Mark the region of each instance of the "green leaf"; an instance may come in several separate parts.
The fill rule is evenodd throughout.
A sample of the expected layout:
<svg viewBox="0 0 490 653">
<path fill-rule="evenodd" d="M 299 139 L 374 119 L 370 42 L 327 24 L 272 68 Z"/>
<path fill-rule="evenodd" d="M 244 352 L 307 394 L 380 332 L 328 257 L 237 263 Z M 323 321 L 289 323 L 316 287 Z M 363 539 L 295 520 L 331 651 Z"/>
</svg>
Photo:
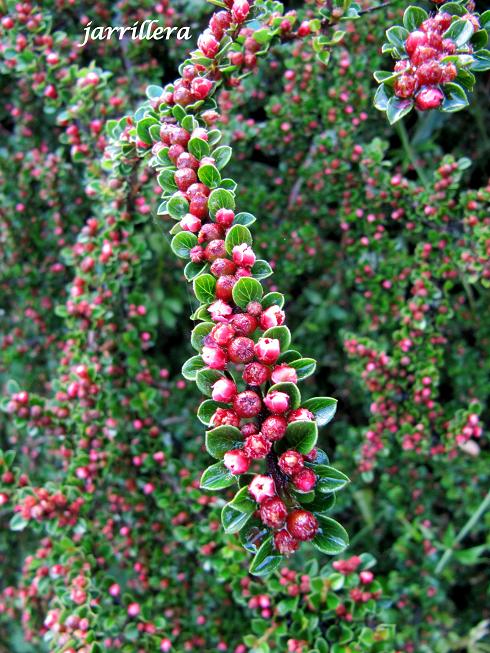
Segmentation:
<svg viewBox="0 0 490 653">
<path fill-rule="evenodd" d="M 201 356 L 197 355 L 190 358 L 186 361 L 182 367 L 182 375 L 188 380 L 195 381 L 197 372 L 202 369 L 206 367 L 206 366 Z"/>
<path fill-rule="evenodd" d="M 225 453 L 232 449 L 238 448 L 243 445 L 243 436 L 238 428 L 226 425 L 222 425 L 212 429 L 206 433 L 206 448 L 209 454 L 215 458 L 220 459 L 224 457 Z"/>
<path fill-rule="evenodd" d="M 157 100 L 161 98 L 165 90 L 161 87 L 156 85 L 149 85 L 146 89 L 146 93 L 147 97 L 151 100 Z"/>
<path fill-rule="evenodd" d="M 344 488 L 349 482 L 349 478 L 344 474 L 335 468 L 325 465 L 313 465 L 312 468 L 318 478 L 315 488 L 317 491 L 326 494 L 338 491 Z"/>
<path fill-rule="evenodd" d="M 152 139 L 149 131 L 151 126 L 159 124 L 155 118 L 149 117 L 145 117 L 137 123 L 136 129 L 138 138 L 140 140 L 147 144 L 152 145 Z"/>
<path fill-rule="evenodd" d="M 252 245 L 253 240 L 250 232 L 247 227 L 240 225 L 236 224 L 229 229 L 225 239 L 225 244 L 226 250 L 228 254 L 232 254 L 233 247 L 246 243 L 248 245 Z"/>
<path fill-rule="evenodd" d="M 250 213 L 245 212 L 241 212 L 237 214 L 236 213 L 234 220 L 234 224 L 237 225 L 248 226 L 254 223 L 256 220 L 255 216 Z"/>
<path fill-rule="evenodd" d="M 442 112 L 456 112 L 461 110 L 468 106 L 469 102 L 464 89 L 459 84 L 451 83 L 446 83 L 444 86 L 444 90 L 445 98 L 441 106 Z"/>
<path fill-rule="evenodd" d="M 258 301 L 262 298 L 263 290 L 262 286 L 259 281 L 251 277 L 241 277 L 235 284 L 232 291 L 233 300 L 237 306 L 238 306 L 244 310 L 251 301 Z"/>
<path fill-rule="evenodd" d="M 184 275 L 187 281 L 191 281 L 204 272 L 207 268 L 207 263 L 200 263 L 188 262 L 184 269 Z"/>
<path fill-rule="evenodd" d="M 199 324 L 192 330 L 191 337 L 191 344 L 193 348 L 197 351 L 201 351 L 203 344 L 203 339 L 208 335 L 215 325 L 213 322 L 204 322 Z"/>
<path fill-rule="evenodd" d="M 251 270 L 253 277 L 260 280 L 268 277 L 272 275 L 273 271 L 271 267 L 268 262 L 264 260 L 258 259 L 253 266 Z"/>
<path fill-rule="evenodd" d="M 171 242 L 171 248 L 175 255 L 179 257 L 185 259 L 189 257 L 189 253 L 191 249 L 197 245 L 197 237 L 193 233 L 182 231 L 174 236 Z"/>
<path fill-rule="evenodd" d="M 234 475 L 227 469 L 222 461 L 221 461 L 212 465 L 205 470 L 201 476 L 200 485 L 201 488 L 207 490 L 217 490 L 226 488 L 234 484 L 236 480 Z"/>
<path fill-rule="evenodd" d="M 174 177 L 175 175 L 175 168 L 164 168 L 159 174 L 157 178 L 157 182 L 164 191 L 169 193 L 173 193 L 178 190 Z"/>
<path fill-rule="evenodd" d="M 289 362 L 288 365 L 296 370 L 298 380 L 302 380 L 308 377 L 314 373 L 316 368 L 316 361 L 311 358 L 301 358 Z"/>
<path fill-rule="evenodd" d="M 414 99 L 402 99 L 394 96 L 389 99 L 386 110 L 388 121 L 393 124 L 409 113 L 412 109 L 414 105 Z"/>
<path fill-rule="evenodd" d="M 288 349 L 291 342 L 291 334 L 289 328 L 284 325 L 273 327 L 268 329 L 264 332 L 263 337 L 275 339 L 279 340 L 280 346 L 281 351 L 285 351 Z"/>
<path fill-rule="evenodd" d="M 166 210 L 172 218 L 179 220 L 188 213 L 189 209 L 189 203 L 181 193 L 176 193 L 168 200 Z"/>
<path fill-rule="evenodd" d="M 280 564 L 283 556 L 276 551 L 273 546 L 273 539 L 270 535 L 262 544 L 258 550 L 250 566 L 249 571 L 252 574 L 256 576 L 264 576 L 268 575 L 276 569 Z"/>
<path fill-rule="evenodd" d="M 208 426 L 210 425 L 210 421 L 212 417 L 218 408 L 228 408 L 227 404 L 210 399 L 207 399 L 202 402 L 199 407 L 197 414 L 198 419 L 205 425 Z"/>
<path fill-rule="evenodd" d="M 443 35 L 443 39 L 450 39 L 454 41 L 457 47 L 460 47 L 469 41 L 474 33 L 474 29 L 472 23 L 468 20 L 456 18 L 451 24 L 447 31 Z"/>
<path fill-rule="evenodd" d="M 221 176 L 217 168 L 210 164 L 205 164 L 198 169 L 198 176 L 200 181 L 204 184 L 210 188 L 216 188 L 221 181 Z"/>
<path fill-rule="evenodd" d="M 299 389 L 295 384 L 288 382 L 281 382 L 270 387 L 269 392 L 276 391 L 280 391 L 285 393 L 289 395 L 290 401 L 290 405 L 291 409 L 297 409 L 301 404 L 301 395 Z"/>
<path fill-rule="evenodd" d="M 421 23 L 428 18 L 427 12 L 423 9 L 417 6 L 409 6 L 405 11 L 403 17 L 403 23 L 405 28 L 410 32 L 417 30 Z"/>
<path fill-rule="evenodd" d="M 336 497 L 335 493 L 326 494 L 324 493 L 316 493 L 315 497 L 312 501 L 308 503 L 308 510 L 316 515 L 323 514 L 330 511 L 335 505 L 336 501 Z"/>
<path fill-rule="evenodd" d="M 188 145 L 188 150 L 195 158 L 199 160 L 206 156 L 208 156 L 210 152 L 210 148 L 208 142 L 200 138 L 194 137 L 189 140 Z"/>
<path fill-rule="evenodd" d="M 386 88 L 387 87 L 383 84 L 378 87 L 374 97 L 373 102 L 374 107 L 381 111 L 387 111 L 388 105 L 390 98 L 387 92 Z"/>
<path fill-rule="evenodd" d="M 472 71 L 481 72 L 490 70 L 490 51 L 486 49 L 482 49 L 473 54 L 474 61 L 470 67 Z"/>
<path fill-rule="evenodd" d="M 210 274 L 204 274 L 194 279 L 193 283 L 194 293 L 197 299 L 202 303 L 207 304 L 213 302 L 215 298 L 216 278 Z"/>
<path fill-rule="evenodd" d="M 226 166 L 230 159 L 232 154 L 232 148 L 228 146 L 220 146 L 213 151 L 212 155 L 215 160 L 216 167 L 220 170 Z"/>
<path fill-rule="evenodd" d="M 284 295 L 278 292 L 270 292 L 264 296 L 261 303 L 264 310 L 269 307 L 273 305 L 277 305 L 281 308 L 283 307 L 285 302 Z"/>
<path fill-rule="evenodd" d="M 222 189 L 224 188 L 220 188 L 212 191 L 209 196 L 208 201 L 208 207 L 210 214 L 214 217 L 216 213 L 219 209 L 224 208 L 233 210 L 235 207 L 235 202 L 234 195 L 228 190 Z"/>
<path fill-rule="evenodd" d="M 333 419 L 337 408 L 337 400 L 330 397 L 315 397 L 305 401 L 302 406 L 312 412 L 315 416 L 316 422 L 319 427 L 326 425 Z"/>
<path fill-rule="evenodd" d="M 196 374 L 196 384 L 200 391 L 205 395 L 210 397 L 212 394 L 212 387 L 215 382 L 219 379 L 224 378 L 223 374 L 217 370 L 209 369 L 201 369 Z"/>
<path fill-rule="evenodd" d="M 25 529 L 28 523 L 28 521 L 24 519 L 20 513 L 16 513 L 12 518 L 9 525 L 11 531 L 21 531 Z"/>
<path fill-rule="evenodd" d="M 296 350 L 290 349 L 282 352 L 278 359 L 278 363 L 285 363 L 289 364 L 302 358 L 301 353 Z"/>
<path fill-rule="evenodd" d="M 389 42 L 396 48 L 401 52 L 404 52 L 405 42 L 409 35 L 408 30 L 400 26 L 394 26 L 389 28 L 386 32 L 386 36 Z"/>
<path fill-rule="evenodd" d="M 295 421 L 288 424 L 286 431 L 286 438 L 293 448 L 303 454 L 308 454 L 315 446 L 318 436 L 318 428 L 316 422 L 310 421 Z"/>
<path fill-rule="evenodd" d="M 336 521 L 328 517 L 319 515 L 317 517 L 319 524 L 319 530 L 312 542 L 314 546 L 322 552 L 328 555 L 337 555 L 346 549 L 349 543 L 348 535 L 344 528 Z"/>
<path fill-rule="evenodd" d="M 257 504 L 251 497 L 248 491 L 248 485 L 239 490 L 233 499 L 224 506 L 221 517 L 223 526 L 226 533 L 234 533 L 239 531 L 246 524 L 257 508 Z"/>
</svg>

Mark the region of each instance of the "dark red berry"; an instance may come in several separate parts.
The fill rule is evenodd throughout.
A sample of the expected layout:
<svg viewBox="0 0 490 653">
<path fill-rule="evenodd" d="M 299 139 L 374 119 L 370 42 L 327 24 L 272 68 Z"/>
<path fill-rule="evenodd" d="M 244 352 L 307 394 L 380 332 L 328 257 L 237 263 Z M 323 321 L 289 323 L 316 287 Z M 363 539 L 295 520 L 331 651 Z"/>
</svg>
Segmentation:
<svg viewBox="0 0 490 653">
<path fill-rule="evenodd" d="M 270 375 L 270 371 L 268 367 L 261 363 L 255 361 L 246 366 L 245 370 L 243 372 L 243 378 L 244 382 L 248 385 L 257 386 L 261 385 L 269 379 Z"/>
<path fill-rule="evenodd" d="M 287 425 L 286 419 L 282 416 L 268 416 L 262 424 L 261 431 L 263 435 L 272 441 L 276 441 L 281 439 L 284 435 L 286 431 Z"/>
<path fill-rule="evenodd" d="M 260 412 L 262 407 L 262 403 L 259 396 L 255 391 L 247 390 L 238 394 L 233 401 L 233 409 L 239 417 L 248 418 L 256 417 Z"/>
<path fill-rule="evenodd" d="M 287 519 L 287 529 L 292 536 L 301 541 L 307 541 L 313 539 L 318 530 L 318 522 L 314 515 L 308 511 L 300 509 L 292 512 Z"/>
<path fill-rule="evenodd" d="M 251 339 L 241 336 L 235 339 L 228 345 L 228 353 L 230 360 L 236 363 L 248 363 L 252 361 L 254 357 L 254 343 Z"/>
<path fill-rule="evenodd" d="M 260 517 L 263 523 L 267 526 L 274 529 L 281 528 L 284 524 L 288 515 L 286 506 L 282 500 L 278 497 L 273 497 L 269 499 L 267 499 L 260 505 Z"/>
<path fill-rule="evenodd" d="M 295 552 L 299 547 L 299 541 L 292 536 L 287 530 L 284 529 L 274 534 L 274 545 L 277 551 L 283 555 L 288 556 Z"/>
</svg>

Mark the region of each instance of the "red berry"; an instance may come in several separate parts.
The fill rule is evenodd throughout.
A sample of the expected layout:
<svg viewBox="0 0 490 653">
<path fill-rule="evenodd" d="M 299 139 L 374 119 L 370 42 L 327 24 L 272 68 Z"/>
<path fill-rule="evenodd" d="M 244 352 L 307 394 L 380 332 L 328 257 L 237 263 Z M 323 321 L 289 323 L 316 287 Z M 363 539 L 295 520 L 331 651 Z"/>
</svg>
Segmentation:
<svg viewBox="0 0 490 653">
<path fill-rule="evenodd" d="M 224 369 L 227 363 L 228 359 L 225 352 L 221 349 L 217 347 L 204 346 L 202 350 L 202 358 L 206 365 L 212 369 L 220 370 Z"/>
<path fill-rule="evenodd" d="M 278 497 L 272 497 L 262 502 L 260 509 L 260 517 L 263 523 L 267 526 L 274 529 L 281 528 L 284 524 L 288 515 L 286 506 L 282 500 Z"/>
<path fill-rule="evenodd" d="M 212 264 L 210 270 L 211 274 L 217 277 L 224 275 L 233 275 L 236 269 L 236 267 L 234 263 L 228 259 L 224 258 L 217 258 Z"/>
<path fill-rule="evenodd" d="M 403 74 L 395 81 L 394 86 L 394 91 L 396 96 L 402 98 L 408 98 L 412 96 L 417 88 L 417 82 L 416 78 L 412 75 L 407 74 Z"/>
<path fill-rule="evenodd" d="M 206 98 L 209 94 L 212 88 L 213 84 L 211 80 L 203 78 L 194 78 L 191 83 L 191 92 L 198 100 L 202 100 Z"/>
<path fill-rule="evenodd" d="M 427 36 L 422 30 L 417 30 L 409 34 L 405 43 L 405 49 L 410 57 L 415 52 L 416 48 L 422 45 L 426 45 L 427 41 Z"/>
<path fill-rule="evenodd" d="M 270 441 L 261 436 L 260 432 L 259 434 L 253 434 L 247 437 L 244 442 L 244 450 L 249 457 L 253 459 L 263 459 L 270 452 L 272 444 Z"/>
<path fill-rule="evenodd" d="M 282 414 L 286 412 L 289 408 L 290 400 L 289 395 L 283 392 L 274 390 L 269 392 L 264 399 L 264 403 L 269 411 L 276 414 Z"/>
<path fill-rule="evenodd" d="M 251 247 L 245 243 L 234 246 L 232 251 L 233 261 L 238 265 L 246 267 L 252 267 L 255 262 L 256 258 L 254 253 Z"/>
<path fill-rule="evenodd" d="M 307 492 L 311 491 L 314 487 L 316 483 L 316 475 L 312 470 L 308 468 L 304 468 L 293 476 L 293 484 L 299 491 L 303 492 Z"/>
<path fill-rule="evenodd" d="M 184 168 L 177 170 L 174 176 L 176 185 L 177 185 L 178 189 L 184 192 L 194 183 L 196 182 L 197 178 L 195 171 L 191 168 Z"/>
<path fill-rule="evenodd" d="M 237 415 L 233 411 L 228 409 L 218 408 L 213 415 L 210 421 L 213 426 L 229 425 L 230 426 L 239 427 L 240 421 Z"/>
<path fill-rule="evenodd" d="M 218 225 L 211 223 L 206 223 L 199 232 L 198 239 L 199 244 L 212 242 L 213 241 L 222 239 L 223 233 L 222 229 Z"/>
<path fill-rule="evenodd" d="M 299 408 L 291 411 L 288 415 L 288 422 L 301 421 L 313 421 L 315 418 L 313 413 L 305 408 Z"/>
<path fill-rule="evenodd" d="M 289 556 L 298 549 L 299 545 L 298 540 L 293 537 L 287 530 L 284 529 L 274 534 L 274 545 L 277 551 L 283 555 Z"/>
<path fill-rule="evenodd" d="M 201 218 L 207 217 L 208 213 L 208 201 L 206 196 L 198 194 L 195 194 L 191 200 L 189 206 L 189 212 L 198 217 Z"/>
<path fill-rule="evenodd" d="M 259 386 L 266 382 L 269 378 L 270 374 L 269 368 L 263 364 L 258 362 L 251 362 L 245 369 L 243 373 L 243 378 L 244 382 L 248 385 L 255 386 Z"/>
<path fill-rule="evenodd" d="M 416 107 L 422 111 L 434 109 L 439 107 L 442 103 L 444 99 L 444 96 L 441 90 L 437 88 L 425 87 L 424 86 L 416 96 Z"/>
<path fill-rule="evenodd" d="M 251 339 L 241 336 L 232 341 L 228 347 L 228 353 L 231 360 L 236 363 L 248 363 L 252 361 L 254 357 L 254 343 Z"/>
<path fill-rule="evenodd" d="M 441 81 L 442 73 L 442 69 L 439 63 L 433 60 L 422 64 L 417 70 L 416 75 L 418 81 L 421 86 L 427 85 L 431 86 L 437 84 Z"/>
<path fill-rule="evenodd" d="M 240 430 L 242 434 L 245 438 L 255 434 L 259 433 L 259 429 L 257 425 L 253 422 L 248 422 L 244 424 L 243 424 Z"/>
<path fill-rule="evenodd" d="M 233 222 L 235 214 L 231 209 L 219 209 L 216 213 L 215 217 L 216 223 L 226 228 L 231 226 Z"/>
<path fill-rule="evenodd" d="M 301 541 L 307 541 L 313 539 L 318 530 L 318 524 L 317 520 L 313 514 L 306 510 L 298 509 L 289 514 L 287 521 L 287 529 L 291 535 Z"/>
<path fill-rule="evenodd" d="M 237 449 L 233 449 L 226 453 L 223 460 L 224 464 L 231 473 L 237 475 L 247 472 L 250 466 L 250 460 L 242 450 Z"/>
<path fill-rule="evenodd" d="M 303 469 L 304 465 L 304 460 L 302 454 L 294 450 L 288 450 L 282 454 L 279 458 L 278 463 L 280 469 L 284 473 L 291 476 L 297 474 Z"/>
<path fill-rule="evenodd" d="M 279 306 L 273 305 L 266 309 L 261 315 L 260 320 L 260 324 L 261 328 L 265 330 L 273 327 L 278 326 L 283 324 L 285 319 L 285 314 Z"/>
<path fill-rule="evenodd" d="M 206 259 L 211 262 L 218 258 L 222 258 L 226 255 L 226 251 L 225 244 L 224 240 L 217 239 L 211 241 L 206 245 L 205 252 Z"/>
<path fill-rule="evenodd" d="M 282 416 L 274 415 L 266 418 L 262 424 L 261 431 L 263 435 L 272 441 L 276 441 L 281 439 L 284 435 L 286 431 L 287 425 L 286 419 Z"/>
<path fill-rule="evenodd" d="M 219 277 L 216 283 L 216 294 L 215 292 L 217 298 L 226 301 L 231 300 L 233 288 L 236 282 L 236 277 L 229 275 L 224 275 Z"/>
<path fill-rule="evenodd" d="M 256 417 L 260 412 L 262 407 L 262 403 L 259 396 L 255 391 L 247 390 L 238 394 L 233 401 L 233 407 L 236 413 L 239 417 L 248 418 Z"/>
<path fill-rule="evenodd" d="M 211 338 L 220 346 L 225 346 L 229 344 L 233 338 L 235 334 L 234 328 L 230 324 L 222 323 L 214 326 L 210 333 Z"/>
<path fill-rule="evenodd" d="M 239 313 L 234 315 L 231 321 L 235 329 L 239 334 L 244 335 L 250 335 L 256 330 L 257 326 L 257 320 L 253 316 L 246 313 Z"/>
<path fill-rule="evenodd" d="M 223 378 L 217 380 L 212 387 L 212 399 L 219 402 L 227 403 L 231 401 L 238 391 L 234 382 L 227 378 Z"/>
<path fill-rule="evenodd" d="M 280 354 L 280 344 L 279 340 L 270 338 L 260 338 L 255 346 L 255 353 L 258 359 L 262 362 L 266 364 L 271 364 L 275 363 Z"/>
</svg>

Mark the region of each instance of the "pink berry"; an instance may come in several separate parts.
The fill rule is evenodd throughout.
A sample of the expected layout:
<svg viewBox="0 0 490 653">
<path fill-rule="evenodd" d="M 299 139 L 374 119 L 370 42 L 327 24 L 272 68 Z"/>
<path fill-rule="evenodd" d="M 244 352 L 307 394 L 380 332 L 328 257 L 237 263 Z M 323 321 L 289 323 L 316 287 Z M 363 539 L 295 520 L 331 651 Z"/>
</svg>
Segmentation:
<svg viewBox="0 0 490 653">
<path fill-rule="evenodd" d="M 302 454 L 294 450 L 288 450 L 279 456 L 278 465 L 282 472 L 288 475 L 294 475 L 298 473 L 303 469 L 304 465 L 304 460 Z"/>
<path fill-rule="evenodd" d="M 293 484 L 299 491 L 303 492 L 307 492 L 311 491 L 314 487 L 316 483 L 316 475 L 312 470 L 308 468 L 304 468 L 293 476 Z"/>
<path fill-rule="evenodd" d="M 255 391 L 247 390 L 238 394 L 233 401 L 233 409 L 239 417 L 248 418 L 256 417 L 260 413 L 262 406 L 262 402 L 259 396 Z"/>
<path fill-rule="evenodd" d="M 262 503 L 266 499 L 275 495 L 275 485 L 272 477 L 264 475 L 256 475 L 248 487 L 249 492 L 258 503 Z"/>
<path fill-rule="evenodd" d="M 444 95 L 440 89 L 432 87 L 423 87 L 419 92 L 416 97 L 416 106 L 419 110 L 424 111 L 434 109 L 439 107 L 442 103 L 444 99 Z"/>
<path fill-rule="evenodd" d="M 268 393 L 264 399 L 264 403 L 270 412 L 277 414 L 282 414 L 286 412 L 289 408 L 290 400 L 289 395 L 283 392 L 274 390 Z"/>
<path fill-rule="evenodd" d="M 250 460 L 243 451 L 238 449 L 234 449 L 227 452 L 224 456 L 223 463 L 232 474 L 237 475 L 242 474 L 247 472 L 250 466 Z"/>
<path fill-rule="evenodd" d="M 224 351 L 218 347 L 214 347 L 204 346 L 202 352 L 202 356 L 203 360 L 207 366 L 213 369 L 221 370 L 225 368 L 227 361 L 227 357 Z"/>
<path fill-rule="evenodd" d="M 219 402 L 227 403 L 231 401 L 238 391 L 234 382 L 227 378 L 217 380 L 212 387 L 212 399 Z"/>
<path fill-rule="evenodd" d="M 277 305 L 273 305 L 266 309 L 261 315 L 260 320 L 260 324 L 261 328 L 265 330 L 274 327 L 278 326 L 283 324 L 285 320 L 285 314 L 283 310 Z"/>
<path fill-rule="evenodd" d="M 258 359 L 262 362 L 269 365 L 275 363 L 280 354 L 280 343 L 278 339 L 268 338 L 260 338 L 255 345 L 255 353 Z"/>
<path fill-rule="evenodd" d="M 260 517 L 263 523 L 268 527 L 276 529 L 281 528 L 284 524 L 288 515 L 286 506 L 282 500 L 278 497 L 273 497 L 265 500 L 261 503 L 260 510 Z"/>
</svg>

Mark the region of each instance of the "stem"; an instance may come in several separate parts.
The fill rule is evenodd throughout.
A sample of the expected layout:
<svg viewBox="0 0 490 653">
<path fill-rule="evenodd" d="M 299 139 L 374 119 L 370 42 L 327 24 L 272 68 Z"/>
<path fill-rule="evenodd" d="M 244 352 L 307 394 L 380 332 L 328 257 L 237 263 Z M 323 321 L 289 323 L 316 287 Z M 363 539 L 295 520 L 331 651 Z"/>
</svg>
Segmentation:
<svg viewBox="0 0 490 653">
<path fill-rule="evenodd" d="M 452 547 L 447 549 L 444 553 L 436 567 L 435 574 L 439 575 L 443 570 L 451 558 L 454 551 L 454 546 L 463 540 L 472 529 L 490 505 L 490 490 L 489 490 L 477 509 L 459 532 L 455 539 Z"/>
<path fill-rule="evenodd" d="M 409 160 L 426 190 L 429 190 L 429 180 L 424 171 L 419 165 L 417 161 L 417 158 L 410 142 L 409 135 L 403 122 L 399 121 L 396 125 L 396 130 L 398 134 L 405 152 Z"/>
</svg>

